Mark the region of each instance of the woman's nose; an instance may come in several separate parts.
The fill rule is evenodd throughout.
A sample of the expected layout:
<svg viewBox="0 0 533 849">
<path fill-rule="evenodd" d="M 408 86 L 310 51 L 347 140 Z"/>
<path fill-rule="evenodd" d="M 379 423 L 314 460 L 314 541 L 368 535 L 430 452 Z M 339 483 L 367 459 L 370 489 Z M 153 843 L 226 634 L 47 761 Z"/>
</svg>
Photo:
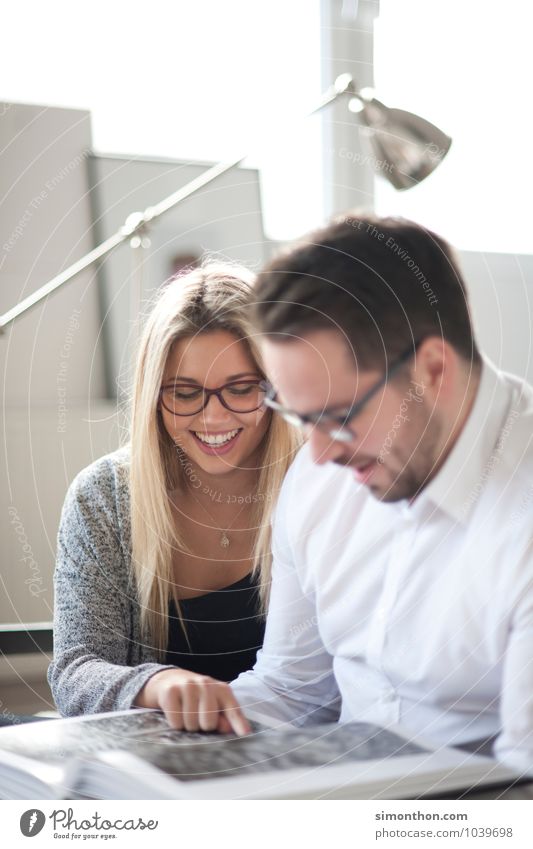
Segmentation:
<svg viewBox="0 0 533 849">
<path fill-rule="evenodd" d="M 205 422 L 213 423 L 222 420 L 226 420 L 232 417 L 232 413 L 224 405 L 219 397 L 213 393 L 209 396 L 206 404 L 200 415 Z"/>
</svg>

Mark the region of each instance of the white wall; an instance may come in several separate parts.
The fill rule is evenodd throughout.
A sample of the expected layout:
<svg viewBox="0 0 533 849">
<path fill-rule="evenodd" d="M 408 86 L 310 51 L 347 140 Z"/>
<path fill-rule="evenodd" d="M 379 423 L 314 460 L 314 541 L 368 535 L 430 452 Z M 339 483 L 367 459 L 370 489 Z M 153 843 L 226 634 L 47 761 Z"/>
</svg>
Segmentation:
<svg viewBox="0 0 533 849">
<path fill-rule="evenodd" d="M 88 251 L 93 246 L 91 213 L 88 192 L 87 155 L 91 146 L 90 114 L 85 111 L 16 104 L 0 104 L 0 313 L 5 312 Z M 93 270 L 86 272 L 59 292 L 8 327 L 0 341 L 0 365 L 3 377 L 3 393 L 7 404 L 55 405 L 58 398 L 58 376 L 61 372 L 61 362 L 67 359 L 69 401 L 102 396 L 104 389 L 103 356 L 95 336 L 99 323 L 98 292 Z M 66 357 L 62 356 L 73 314 L 79 322 Z"/>
<path fill-rule="evenodd" d="M 459 257 L 467 284 L 475 327 L 482 350 L 487 354 L 498 367 L 527 379 L 533 384 L 533 362 L 532 339 L 533 315 L 533 255 L 471 252 L 462 251 Z"/>
<path fill-rule="evenodd" d="M 0 337 L 0 359 L 3 409 L 1 422 L 0 485 L 0 621 L 47 620 L 51 616 L 53 559 L 59 514 L 66 487 L 76 472 L 114 442 L 113 409 L 93 403 L 105 397 L 104 362 L 99 338 L 100 310 L 97 282 L 92 269 L 9 326 Z M 87 111 L 5 103 L 0 105 L 0 310 L 2 314 L 92 248 L 92 222 L 88 190 L 87 154 L 91 147 L 90 115 Z M 103 421 L 89 427 L 86 420 L 92 416 Z"/>
<path fill-rule="evenodd" d="M 52 578 L 55 558 L 57 529 L 62 505 L 67 488 L 77 472 L 94 460 L 118 447 L 118 422 L 114 402 L 102 400 L 70 406 L 66 431 L 58 436 L 56 411 L 53 407 L 39 406 L 30 411 L 24 406 L 7 406 L 4 421 L 4 436 L 8 451 L 0 453 L 0 537 L 2 541 L 0 577 L 0 623 L 45 622 L 52 619 L 53 591 Z"/>
</svg>

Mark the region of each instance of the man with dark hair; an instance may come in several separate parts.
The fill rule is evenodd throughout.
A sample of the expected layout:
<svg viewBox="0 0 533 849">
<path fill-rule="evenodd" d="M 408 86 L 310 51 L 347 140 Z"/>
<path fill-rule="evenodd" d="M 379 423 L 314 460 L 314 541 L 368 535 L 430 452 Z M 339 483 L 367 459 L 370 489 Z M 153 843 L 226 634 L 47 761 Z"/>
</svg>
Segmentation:
<svg viewBox="0 0 533 849">
<path fill-rule="evenodd" d="M 533 770 L 533 389 L 524 381 L 500 372 L 479 352 L 473 333 L 464 281 L 450 247 L 439 237 L 411 221 L 346 214 L 277 257 L 259 276 L 252 308 L 271 385 L 265 401 L 275 412 L 307 431 L 308 440 L 286 475 L 274 521 L 272 590 L 265 641 L 254 670 L 242 674 L 231 686 L 241 704 L 296 723 L 334 719 L 398 723 L 443 745 L 474 745 L 477 740 L 495 738 L 494 755 L 523 771 Z"/>
</svg>

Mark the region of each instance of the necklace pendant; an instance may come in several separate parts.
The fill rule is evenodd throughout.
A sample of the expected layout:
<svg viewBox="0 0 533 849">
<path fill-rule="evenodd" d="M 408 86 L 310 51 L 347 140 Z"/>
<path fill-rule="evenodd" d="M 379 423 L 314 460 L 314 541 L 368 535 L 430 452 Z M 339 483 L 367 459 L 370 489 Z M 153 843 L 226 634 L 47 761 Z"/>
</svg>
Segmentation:
<svg viewBox="0 0 533 849">
<path fill-rule="evenodd" d="M 226 548 L 228 548 L 230 544 L 230 541 L 225 531 L 224 531 L 221 536 L 220 543 L 221 547 Z"/>
</svg>

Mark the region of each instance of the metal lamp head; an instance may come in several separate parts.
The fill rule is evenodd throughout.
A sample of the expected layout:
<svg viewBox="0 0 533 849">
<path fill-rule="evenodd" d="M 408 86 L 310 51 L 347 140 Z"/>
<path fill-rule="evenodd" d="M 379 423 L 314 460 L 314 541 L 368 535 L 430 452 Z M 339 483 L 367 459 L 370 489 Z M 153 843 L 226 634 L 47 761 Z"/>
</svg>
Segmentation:
<svg viewBox="0 0 533 849">
<path fill-rule="evenodd" d="M 349 110 L 357 113 L 363 124 L 362 130 L 372 149 L 374 156 L 374 168 L 398 190 L 403 190 L 413 187 L 426 178 L 441 162 L 451 146 L 451 138 L 430 122 L 411 112 L 388 107 L 376 98 L 370 90 L 359 90 L 350 74 L 343 74 L 336 80 L 335 85 L 337 96 L 345 94 L 350 95 Z"/>
<path fill-rule="evenodd" d="M 408 189 L 425 179 L 439 164 L 448 152 L 451 144 L 451 138 L 433 124 L 417 115 L 400 109 L 389 108 L 374 97 L 368 101 L 364 101 L 360 116 L 365 125 L 365 133 L 376 157 L 381 163 L 379 170 L 391 183 L 398 190 Z"/>
</svg>

